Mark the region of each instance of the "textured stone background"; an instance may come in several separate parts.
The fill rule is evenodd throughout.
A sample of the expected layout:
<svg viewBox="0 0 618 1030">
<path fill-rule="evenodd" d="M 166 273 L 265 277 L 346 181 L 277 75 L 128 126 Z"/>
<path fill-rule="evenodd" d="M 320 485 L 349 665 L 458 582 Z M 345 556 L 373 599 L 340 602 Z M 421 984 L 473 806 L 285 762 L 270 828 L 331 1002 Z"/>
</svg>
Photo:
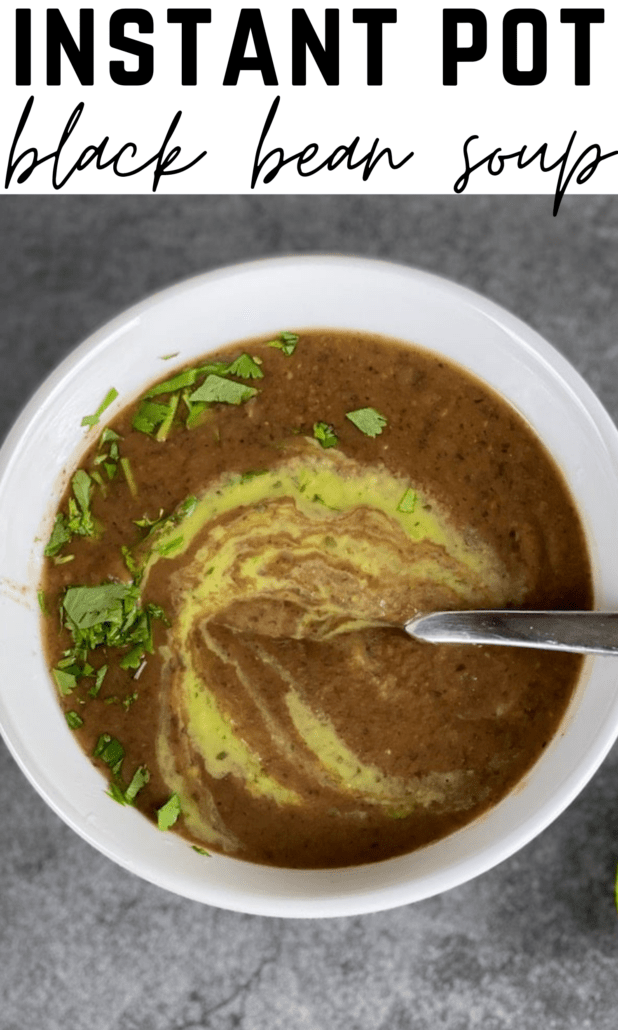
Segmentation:
<svg viewBox="0 0 618 1030">
<path fill-rule="evenodd" d="M 613 903 L 613 877 L 618 855 L 618 751 L 616 747 L 583 793 L 555 823 L 525 849 L 488 874 L 440 897 L 387 913 L 321 922 L 273 920 L 227 913 L 179 899 L 118 868 L 79 839 L 39 800 L 0 742 L 0 1030 L 334 1030 L 507 1030 L 614 1030 L 618 1024 L 618 920 Z M 147 293 L 193 273 L 250 257 L 321 250 L 385 257 L 434 271 L 481 291 L 530 323 L 569 357 L 618 420 L 618 198 L 566 198 L 557 219 L 551 218 L 551 198 L 231 197 L 54 197 L 0 199 L 0 436 L 4 434 L 30 393 L 65 353 L 94 328 Z"/>
</svg>

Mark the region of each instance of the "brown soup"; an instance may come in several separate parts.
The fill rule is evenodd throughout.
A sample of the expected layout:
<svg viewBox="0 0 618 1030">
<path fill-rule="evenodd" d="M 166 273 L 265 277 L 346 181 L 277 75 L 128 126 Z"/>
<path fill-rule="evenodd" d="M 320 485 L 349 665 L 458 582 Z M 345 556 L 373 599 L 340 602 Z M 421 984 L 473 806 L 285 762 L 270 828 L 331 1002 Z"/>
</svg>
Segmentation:
<svg viewBox="0 0 618 1030">
<path fill-rule="evenodd" d="M 417 611 L 476 607 L 591 608 L 591 572 L 582 527 L 559 470 L 524 420 L 498 395 L 459 367 L 431 353 L 368 334 L 314 330 L 236 344 L 166 379 L 103 429 L 91 429 L 93 440 L 64 496 L 49 543 L 42 596 L 46 648 L 62 706 L 83 750 L 108 778 L 110 795 L 203 848 L 262 863 L 293 867 L 335 867 L 383 859 L 424 846 L 470 822 L 510 792 L 556 733 L 580 673 L 581 659 L 574 655 L 502 647 L 434 645 L 411 641 L 400 626 Z"/>
</svg>

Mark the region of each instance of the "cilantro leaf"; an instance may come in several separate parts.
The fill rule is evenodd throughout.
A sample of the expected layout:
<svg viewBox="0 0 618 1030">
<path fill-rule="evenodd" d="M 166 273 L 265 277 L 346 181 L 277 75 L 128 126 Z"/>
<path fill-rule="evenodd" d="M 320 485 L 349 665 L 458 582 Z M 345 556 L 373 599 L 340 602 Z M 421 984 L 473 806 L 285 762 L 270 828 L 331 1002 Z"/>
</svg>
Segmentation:
<svg viewBox="0 0 618 1030">
<path fill-rule="evenodd" d="M 229 369 L 229 363 L 223 362 L 212 362 L 198 368 L 197 370 L 198 376 L 205 376 L 211 374 L 219 375 L 223 376 L 226 375 Z"/>
<path fill-rule="evenodd" d="M 63 599 L 63 607 L 69 619 L 78 629 L 83 630 L 102 624 L 120 625 L 124 617 L 125 607 L 123 603 L 127 600 L 137 601 L 138 593 L 137 588 L 128 584 L 110 582 L 99 586 L 81 586 L 68 588 Z"/>
<path fill-rule="evenodd" d="M 248 354 L 244 353 L 228 366 L 227 373 L 238 376 L 242 378 L 249 378 L 254 379 L 263 378 L 264 374 L 261 369 L 258 362 Z"/>
<path fill-rule="evenodd" d="M 77 685 L 79 676 L 74 672 L 59 668 L 53 668 L 52 673 L 53 677 L 60 692 L 63 696 L 68 696 L 74 690 Z"/>
<path fill-rule="evenodd" d="M 93 752 L 93 757 L 98 758 L 112 769 L 115 775 L 119 774 L 121 766 L 125 756 L 125 750 L 122 744 L 117 739 L 106 733 L 102 733 L 99 737 Z"/>
<path fill-rule="evenodd" d="M 74 495 L 83 513 L 89 512 L 90 500 L 90 493 L 92 482 L 91 478 L 86 471 L 82 469 L 78 469 L 72 479 L 72 487 Z"/>
<path fill-rule="evenodd" d="M 328 448 L 337 446 L 338 442 L 338 438 L 334 431 L 333 427 L 323 422 L 316 422 L 313 427 L 313 432 L 314 438 L 318 440 L 323 448 Z"/>
<path fill-rule="evenodd" d="M 145 654 L 154 652 L 152 621 L 156 619 L 167 622 L 164 612 L 159 606 L 152 604 L 139 607 L 139 588 L 134 584 L 105 583 L 98 586 L 69 587 L 65 593 L 62 604 L 66 624 L 73 637 L 74 644 L 73 653 L 85 653 L 102 645 L 128 648 L 119 663 L 122 668 L 138 668 Z"/>
<path fill-rule="evenodd" d="M 121 439 L 120 435 L 110 428 L 108 426 L 102 431 L 98 446 L 100 448 L 108 443 L 112 443 L 116 442 Z"/>
<path fill-rule="evenodd" d="M 118 396 L 118 391 L 112 387 L 108 392 L 103 400 L 93 415 L 86 416 L 82 419 L 81 426 L 93 426 L 97 424 L 101 415 L 113 402 Z"/>
<path fill-rule="evenodd" d="M 129 804 L 133 803 L 137 794 L 150 780 L 150 774 L 146 766 L 139 766 L 136 770 L 132 778 L 130 783 L 124 792 L 124 797 L 125 803 Z"/>
<path fill-rule="evenodd" d="M 299 336 L 294 333 L 285 331 L 287 332 L 281 332 L 276 339 L 268 342 L 267 346 L 279 349 L 287 356 L 291 356 L 295 350 L 299 340 Z"/>
<path fill-rule="evenodd" d="M 155 548 L 158 554 L 162 557 L 167 557 L 169 556 L 181 548 L 184 541 L 184 537 L 182 534 L 164 543 L 160 544 Z"/>
<path fill-rule="evenodd" d="M 133 497 L 137 497 L 138 491 L 137 484 L 134 477 L 131 464 L 130 459 L 126 457 L 122 457 L 119 462 L 130 492 Z"/>
<path fill-rule="evenodd" d="M 188 369 L 179 373 L 170 379 L 156 385 L 149 390 L 143 397 L 150 398 L 165 393 L 171 393 L 193 385 L 196 381 L 200 374 L 200 369 Z"/>
<path fill-rule="evenodd" d="M 181 812 L 181 807 L 179 795 L 174 793 L 162 807 L 157 810 L 157 816 L 158 828 L 165 831 L 175 824 Z"/>
<path fill-rule="evenodd" d="M 143 400 L 133 418 L 132 423 L 133 429 L 151 435 L 160 424 L 165 421 L 170 406 L 148 400 Z"/>
<path fill-rule="evenodd" d="M 218 375 L 210 374 L 197 390 L 192 393 L 189 398 L 190 402 L 201 401 L 209 403 L 226 403 L 238 405 L 246 401 L 258 393 L 257 389 L 224 378 Z"/>
<path fill-rule="evenodd" d="M 408 488 L 403 495 L 397 506 L 397 511 L 408 514 L 413 513 L 415 509 L 417 497 L 416 493 L 412 488 Z"/>
<path fill-rule="evenodd" d="M 74 535 L 85 536 L 94 535 L 95 529 L 94 523 L 90 509 L 90 495 L 92 484 L 92 479 L 84 469 L 78 469 L 71 481 L 74 496 L 69 498 L 68 505 L 68 516 L 62 513 L 57 513 L 50 538 L 44 550 L 45 557 L 55 557 L 65 544 L 71 541 Z"/>
<path fill-rule="evenodd" d="M 387 419 L 373 408 L 369 407 L 346 413 L 346 417 L 362 432 L 366 435 L 373 437 L 379 435 L 387 424 Z"/>
<path fill-rule="evenodd" d="M 74 711 L 66 711 L 65 716 L 69 728 L 74 729 L 80 728 L 84 723 L 84 721 L 78 713 Z"/>
<path fill-rule="evenodd" d="M 180 398 L 180 394 L 174 394 L 171 398 L 168 406 L 166 415 L 157 432 L 156 436 L 157 442 L 163 442 L 166 440 L 173 421 Z"/>
<path fill-rule="evenodd" d="M 89 696 L 95 697 L 99 694 L 103 680 L 107 672 L 108 666 L 105 664 L 98 669 L 96 675 L 95 682 L 88 692 Z"/>
<path fill-rule="evenodd" d="M 65 514 L 59 513 L 56 517 L 49 540 L 44 550 L 45 557 L 52 557 L 58 553 L 65 544 L 71 540 L 72 535 L 68 527 L 68 522 Z"/>
</svg>

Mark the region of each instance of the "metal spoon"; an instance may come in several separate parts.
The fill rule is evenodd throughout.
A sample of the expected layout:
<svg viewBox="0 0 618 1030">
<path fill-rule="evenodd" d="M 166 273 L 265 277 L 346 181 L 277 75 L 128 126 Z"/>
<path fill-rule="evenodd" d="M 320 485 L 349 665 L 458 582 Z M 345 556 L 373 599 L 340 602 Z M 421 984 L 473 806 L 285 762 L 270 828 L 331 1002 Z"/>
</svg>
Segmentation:
<svg viewBox="0 0 618 1030">
<path fill-rule="evenodd" d="M 443 643 L 494 644 L 593 654 L 618 654 L 618 612 L 578 611 L 525 611 L 508 609 L 438 612 L 414 617 L 405 624 L 404 629 L 412 637 L 429 642 Z"/>
</svg>

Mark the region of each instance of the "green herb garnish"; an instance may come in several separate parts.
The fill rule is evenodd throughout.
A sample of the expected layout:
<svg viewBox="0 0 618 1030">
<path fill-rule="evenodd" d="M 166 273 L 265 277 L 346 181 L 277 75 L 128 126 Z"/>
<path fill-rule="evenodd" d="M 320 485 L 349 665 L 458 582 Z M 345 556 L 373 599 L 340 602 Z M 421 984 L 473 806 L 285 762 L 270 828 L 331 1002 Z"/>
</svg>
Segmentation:
<svg viewBox="0 0 618 1030">
<path fill-rule="evenodd" d="M 117 783 L 111 782 L 107 792 L 110 797 L 122 805 L 133 805 L 138 792 L 149 782 L 150 778 L 149 771 L 146 766 L 139 766 L 136 770 L 128 786 L 124 789 Z"/>
<path fill-rule="evenodd" d="M 143 400 L 133 418 L 132 423 L 132 428 L 138 431 L 149 435 L 153 434 L 159 425 L 164 422 L 168 415 L 169 407 L 168 405 L 148 400 Z"/>
<path fill-rule="evenodd" d="M 120 771 L 125 755 L 125 751 L 123 746 L 117 739 L 106 733 L 102 733 L 99 737 L 93 752 L 93 757 L 98 758 L 103 762 L 110 767 L 112 771 L 115 775 L 119 775 Z"/>
<path fill-rule="evenodd" d="M 139 588 L 134 584 L 105 583 L 98 586 L 69 587 L 65 593 L 62 604 L 66 626 L 73 636 L 74 646 L 71 653 L 82 655 L 102 645 L 129 648 L 119 662 L 122 668 L 138 668 L 145 653 L 153 653 L 152 619 L 167 621 L 161 608 L 153 603 L 140 608 L 139 599 Z"/>
<path fill-rule="evenodd" d="M 202 384 L 189 397 L 190 402 L 202 401 L 208 403 L 225 403 L 238 405 L 248 400 L 259 392 L 256 389 L 234 381 L 226 379 L 216 374 L 210 374 Z"/>
<path fill-rule="evenodd" d="M 408 488 L 403 495 L 397 506 L 397 511 L 408 514 L 413 513 L 415 509 L 417 497 L 416 493 L 412 488 Z"/>
<path fill-rule="evenodd" d="M 123 457 L 120 460 L 120 465 L 131 494 L 134 498 L 137 497 L 138 491 L 136 482 L 133 473 L 129 458 Z"/>
<path fill-rule="evenodd" d="M 74 496 L 69 498 L 68 505 L 68 516 L 60 512 L 56 517 L 50 538 L 44 550 L 44 556 L 49 557 L 55 557 L 65 544 L 71 541 L 74 535 L 85 536 L 94 536 L 95 528 L 90 508 L 90 495 L 92 483 L 92 479 L 84 469 L 78 469 L 71 481 Z"/>
<path fill-rule="evenodd" d="M 79 672 L 71 671 L 59 668 L 53 668 L 52 673 L 53 677 L 60 692 L 63 696 L 69 696 L 77 685 L 79 677 Z"/>
<path fill-rule="evenodd" d="M 162 557 L 167 557 L 169 556 L 181 548 L 184 541 L 184 536 L 180 535 L 164 543 L 160 544 L 155 548 L 158 554 Z"/>
<path fill-rule="evenodd" d="M 167 438 L 170 429 L 179 403 L 180 395 L 175 393 L 171 398 L 167 409 L 167 413 L 156 434 L 156 440 L 159 442 L 164 442 Z"/>
<path fill-rule="evenodd" d="M 258 361 L 244 352 L 240 357 L 230 364 L 227 370 L 227 374 L 235 375 L 241 378 L 249 378 L 254 379 L 263 378 L 264 374 L 261 369 Z"/>
<path fill-rule="evenodd" d="M 160 394 L 171 393 L 193 385 L 196 381 L 200 374 L 200 369 L 188 369 L 179 373 L 170 379 L 157 384 L 148 391 L 144 396 L 146 398 L 154 397 Z"/>
<path fill-rule="evenodd" d="M 78 713 L 74 711 L 69 711 L 64 714 L 69 728 L 74 730 L 79 728 L 84 725 L 84 721 Z"/>
<path fill-rule="evenodd" d="M 338 442 L 338 437 L 334 431 L 333 427 L 324 422 L 316 422 L 313 427 L 313 437 L 318 440 L 324 449 L 337 446 Z"/>
<path fill-rule="evenodd" d="M 93 426 L 97 424 L 101 415 L 113 402 L 118 396 L 118 392 L 115 388 L 111 388 L 93 415 L 86 416 L 82 419 L 81 426 Z"/>
<path fill-rule="evenodd" d="M 281 332 L 276 339 L 269 341 L 267 345 L 281 350 L 286 356 L 290 356 L 294 353 L 300 337 L 296 334 L 291 332 Z"/>
<path fill-rule="evenodd" d="M 158 809 L 157 816 L 158 828 L 161 830 L 166 830 L 172 827 L 177 820 L 181 812 L 181 807 L 179 795 L 174 793 L 162 807 Z"/>
<path fill-rule="evenodd" d="M 346 417 L 362 432 L 366 435 L 373 437 L 379 435 L 387 424 L 387 419 L 373 408 L 369 407 L 346 413 Z"/>
<path fill-rule="evenodd" d="M 103 680 L 107 672 L 108 666 L 104 665 L 97 670 L 95 682 L 88 692 L 89 696 L 95 697 L 99 694 Z"/>
<path fill-rule="evenodd" d="M 211 857 L 211 854 L 205 849 L 201 847 L 194 845 L 192 845 L 192 850 L 199 854 L 207 857 Z"/>
</svg>

